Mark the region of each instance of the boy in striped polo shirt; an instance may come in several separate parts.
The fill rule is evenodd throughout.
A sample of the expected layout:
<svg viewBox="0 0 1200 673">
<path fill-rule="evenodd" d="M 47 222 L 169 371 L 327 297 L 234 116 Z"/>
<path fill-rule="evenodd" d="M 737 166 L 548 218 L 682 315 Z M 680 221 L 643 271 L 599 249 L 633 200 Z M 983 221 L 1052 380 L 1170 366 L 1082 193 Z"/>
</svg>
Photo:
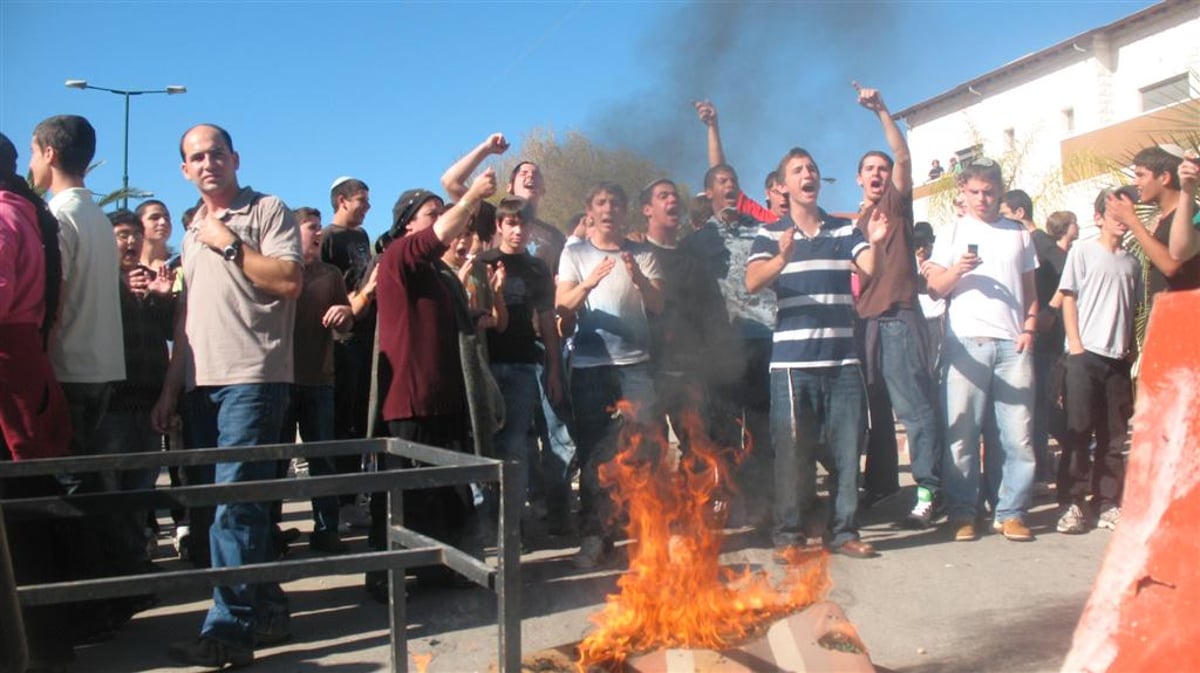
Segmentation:
<svg viewBox="0 0 1200 673">
<path fill-rule="evenodd" d="M 789 213 L 774 224 L 764 224 L 755 240 L 747 263 L 746 286 L 753 293 L 769 287 L 776 292 L 778 306 L 771 361 L 771 439 L 775 452 L 775 498 L 773 540 L 777 553 L 806 544 L 809 531 L 821 530 L 819 522 L 812 521 L 816 491 L 815 460 L 821 460 L 833 476 L 832 548 L 836 552 L 860 559 L 876 556 L 873 546 L 859 539 L 857 524 L 859 455 L 865 430 L 865 391 L 853 329 L 854 313 L 851 285 L 852 270 L 869 276 L 874 270 L 874 255 L 868 241 L 849 219 L 831 217 L 816 205 L 821 182 L 819 168 L 805 149 L 793 148 L 782 158 L 777 173 L 788 191 Z M 887 231 L 887 216 L 878 210 L 867 225 L 870 242 L 881 241 Z"/>
</svg>

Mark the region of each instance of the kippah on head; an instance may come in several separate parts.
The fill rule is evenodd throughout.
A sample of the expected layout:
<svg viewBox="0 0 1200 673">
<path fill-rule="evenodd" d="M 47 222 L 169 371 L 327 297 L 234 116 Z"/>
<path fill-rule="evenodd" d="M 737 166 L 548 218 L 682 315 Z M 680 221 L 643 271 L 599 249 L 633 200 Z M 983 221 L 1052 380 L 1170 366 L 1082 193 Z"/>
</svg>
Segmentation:
<svg viewBox="0 0 1200 673">
<path fill-rule="evenodd" d="M 342 184 L 346 182 L 355 179 L 350 176 L 340 176 L 334 180 L 330 187 L 330 191 L 332 191 Z"/>
<path fill-rule="evenodd" d="M 7 136 L 0 132 L 0 176 L 16 175 L 17 157 L 17 151 L 15 146 Z"/>
</svg>

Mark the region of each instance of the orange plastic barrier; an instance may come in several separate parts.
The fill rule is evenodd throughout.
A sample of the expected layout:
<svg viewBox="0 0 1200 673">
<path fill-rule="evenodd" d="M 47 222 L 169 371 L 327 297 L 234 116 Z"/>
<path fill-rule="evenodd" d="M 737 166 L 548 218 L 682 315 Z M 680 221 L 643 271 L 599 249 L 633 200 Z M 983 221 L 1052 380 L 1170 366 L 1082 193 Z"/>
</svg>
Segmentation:
<svg viewBox="0 0 1200 673">
<path fill-rule="evenodd" d="M 1195 618 L 1200 596 L 1200 337 L 1200 290 L 1158 296 L 1151 316 L 1140 373 L 1121 518 L 1084 611 L 1062 670 L 1066 672 L 1168 671 L 1187 670 L 1200 665 L 1200 621 Z"/>
</svg>

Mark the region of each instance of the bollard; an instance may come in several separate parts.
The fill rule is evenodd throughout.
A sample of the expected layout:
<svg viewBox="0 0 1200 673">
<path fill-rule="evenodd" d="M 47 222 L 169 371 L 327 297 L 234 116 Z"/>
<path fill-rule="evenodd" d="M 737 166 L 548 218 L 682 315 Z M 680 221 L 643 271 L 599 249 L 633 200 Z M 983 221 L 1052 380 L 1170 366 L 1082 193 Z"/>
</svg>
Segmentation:
<svg viewBox="0 0 1200 673">
<path fill-rule="evenodd" d="M 1194 322 L 1200 307 L 1200 291 L 1163 293 L 1157 297 L 1148 328 L 1139 381 L 1120 523 L 1115 531 L 1063 667 L 1062 672 L 1170 671 L 1193 670 L 1200 658 L 1200 625 L 1190 617 L 1200 605 L 1200 544 L 1194 530 L 1200 511 L 1200 376 L 1200 362 L 1194 344 Z"/>
<path fill-rule="evenodd" d="M 15 577 L 13 569 L 2 507 L 0 507 L 0 673 L 19 673 L 24 671 L 28 663 L 28 653 L 26 647 L 24 628 L 20 605 L 17 595 Z"/>
</svg>

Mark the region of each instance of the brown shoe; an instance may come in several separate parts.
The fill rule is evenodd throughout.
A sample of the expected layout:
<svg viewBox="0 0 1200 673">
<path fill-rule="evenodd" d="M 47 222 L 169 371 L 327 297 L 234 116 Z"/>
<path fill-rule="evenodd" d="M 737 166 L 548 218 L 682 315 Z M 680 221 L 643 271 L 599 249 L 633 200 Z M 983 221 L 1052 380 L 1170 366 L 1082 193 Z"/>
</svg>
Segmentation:
<svg viewBox="0 0 1200 673">
<path fill-rule="evenodd" d="M 1035 539 L 1030 529 L 1019 519 L 1014 517 L 1007 519 L 1001 523 L 993 526 L 996 532 L 1003 534 L 1006 539 L 1013 541 L 1032 541 Z"/>
<path fill-rule="evenodd" d="M 856 539 L 851 539 L 834 548 L 834 552 L 855 558 L 871 558 L 878 555 L 872 544 Z"/>
<path fill-rule="evenodd" d="M 978 534 L 974 522 L 960 522 L 955 530 L 954 541 L 973 541 L 978 539 Z"/>
</svg>

